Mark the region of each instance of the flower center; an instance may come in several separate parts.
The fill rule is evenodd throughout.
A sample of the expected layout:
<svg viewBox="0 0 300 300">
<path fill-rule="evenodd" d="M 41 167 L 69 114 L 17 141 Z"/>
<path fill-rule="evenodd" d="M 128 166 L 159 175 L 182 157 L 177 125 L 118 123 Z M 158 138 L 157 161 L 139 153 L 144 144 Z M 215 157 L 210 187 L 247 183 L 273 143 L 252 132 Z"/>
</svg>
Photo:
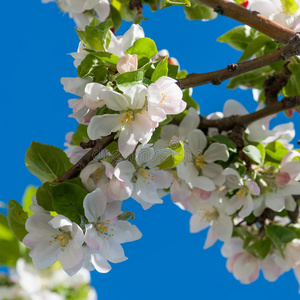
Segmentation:
<svg viewBox="0 0 300 300">
<path fill-rule="evenodd" d="M 160 103 L 162 103 L 166 98 L 166 94 L 162 93 L 161 92 L 162 100 L 161 98 Z"/>
<path fill-rule="evenodd" d="M 195 160 L 195 165 L 201 168 L 203 168 L 205 165 L 204 161 L 204 157 L 203 155 L 199 155 Z"/>
<path fill-rule="evenodd" d="M 248 191 L 248 188 L 245 186 L 242 187 L 242 188 L 237 191 L 235 195 L 240 199 L 244 198 Z"/>
<path fill-rule="evenodd" d="M 197 213 L 201 219 L 209 223 L 213 220 L 217 219 L 218 215 L 218 214 L 217 210 L 213 208 L 209 209 L 206 209 L 200 208 Z"/>
<path fill-rule="evenodd" d="M 98 234 L 102 235 L 102 237 L 107 239 L 115 235 L 113 233 L 114 229 L 115 228 L 111 228 L 111 226 L 116 226 L 109 224 L 112 222 L 109 220 L 107 220 L 103 222 L 99 222 L 94 225 L 95 228 L 98 233 Z"/>
<path fill-rule="evenodd" d="M 54 243 L 58 242 L 62 252 L 64 252 L 67 247 L 68 243 L 71 238 L 71 237 L 70 233 L 66 232 L 61 233 L 63 234 L 52 235 L 50 236 L 54 239 L 53 240 L 49 240 L 49 246 L 51 246 L 53 242 Z"/>
<path fill-rule="evenodd" d="M 134 121 L 134 117 L 133 112 L 129 111 L 124 113 L 119 117 L 118 121 L 121 122 L 121 123 L 123 127 L 126 123 L 127 126 L 129 126 L 131 122 L 132 124 Z"/>
<path fill-rule="evenodd" d="M 143 182 L 148 182 L 146 183 L 150 184 L 150 180 L 153 181 L 154 179 L 154 175 L 152 175 L 152 172 L 148 170 L 144 169 L 140 169 L 140 173 L 143 179 Z"/>
<path fill-rule="evenodd" d="M 101 178 L 103 173 L 105 169 L 105 167 L 103 166 L 100 168 L 99 168 L 93 172 L 90 176 L 90 178 L 91 178 L 96 182 Z"/>
</svg>

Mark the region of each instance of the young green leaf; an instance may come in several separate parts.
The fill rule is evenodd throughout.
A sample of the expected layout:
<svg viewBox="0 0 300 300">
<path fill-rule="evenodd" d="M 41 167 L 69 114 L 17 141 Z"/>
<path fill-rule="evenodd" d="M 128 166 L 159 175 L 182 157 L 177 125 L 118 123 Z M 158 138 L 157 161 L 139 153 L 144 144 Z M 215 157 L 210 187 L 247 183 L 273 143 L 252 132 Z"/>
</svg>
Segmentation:
<svg viewBox="0 0 300 300">
<path fill-rule="evenodd" d="M 217 13 L 214 12 L 213 9 L 203 4 L 196 1 L 191 1 L 190 4 L 190 6 L 186 6 L 184 7 L 184 11 L 186 15 L 186 18 L 190 20 L 211 20 L 216 18 L 217 17 Z"/>
<path fill-rule="evenodd" d="M 151 81 L 154 82 L 159 78 L 163 76 L 167 76 L 168 74 L 168 56 L 166 56 L 163 60 L 159 62 L 154 71 L 151 77 Z"/>
<path fill-rule="evenodd" d="M 25 224 L 28 217 L 28 214 L 24 211 L 22 206 L 16 201 L 11 199 L 8 204 L 8 211 L 7 218 L 9 226 L 12 231 L 18 240 L 22 242 L 25 236 L 28 233 L 25 227 Z"/>
<path fill-rule="evenodd" d="M 126 54 L 137 54 L 139 59 L 142 57 L 148 57 L 149 59 L 156 55 L 157 51 L 156 45 L 154 41 L 152 39 L 148 38 L 142 38 L 137 40 L 136 40 L 133 45 L 129 48 L 127 49 Z"/>
<path fill-rule="evenodd" d="M 23 195 L 22 200 L 22 205 L 25 212 L 27 212 L 28 216 L 32 215 L 33 213 L 30 211 L 29 206 L 32 205 L 32 198 L 35 194 L 36 196 L 37 188 L 37 187 L 30 185 L 26 188 L 26 189 Z"/>
<path fill-rule="evenodd" d="M 263 163 L 262 162 L 262 156 L 260 150 L 256 148 L 256 147 L 252 145 L 249 145 L 243 148 L 243 152 L 253 161 L 259 164 Z"/>
<path fill-rule="evenodd" d="M 72 167 L 72 165 L 64 151 L 56 147 L 35 142 L 32 142 L 26 153 L 25 158 L 25 162 L 27 167 L 30 172 L 40 179 L 43 183 L 47 181 L 53 181 Z"/>
<path fill-rule="evenodd" d="M 161 169 L 171 169 L 177 165 L 183 160 L 184 156 L 184 151 L 183 142 L 178 142 L 180 143 L 173 144 L 169 146 L 169 148 L 177 152 L 177 153 L 178 154 L 169 156 L 164 162 L 157 166 L 158 167 Z"/>
<path fill-rule="evenodd" d="M 87 125 L 79 124 L 76 129 L 76 130 L 72 136 L 72 139 L 70 143 L 72 145 L 80 145 L 81 142 L 88 142 L 89 140 L 89 138 L 87 132 Z"/>
</svg>

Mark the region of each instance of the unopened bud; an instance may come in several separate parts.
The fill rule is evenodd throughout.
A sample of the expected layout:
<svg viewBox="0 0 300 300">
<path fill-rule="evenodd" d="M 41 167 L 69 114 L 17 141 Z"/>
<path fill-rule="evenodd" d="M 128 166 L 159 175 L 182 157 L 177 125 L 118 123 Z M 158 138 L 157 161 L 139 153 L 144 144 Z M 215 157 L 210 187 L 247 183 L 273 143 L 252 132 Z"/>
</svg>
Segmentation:
<svg viewBox="0 0 300 300">
<path fill-rule="evenodd" d="M 137 70 L 138 63 L 137 59 L 137 55 L 135 53 L 134 55 L 126 54 L 126 55 L 121 57 L 118 62 L 117 65 L 117 69 L 120 74 L 128 72 Z"/>
</svg>

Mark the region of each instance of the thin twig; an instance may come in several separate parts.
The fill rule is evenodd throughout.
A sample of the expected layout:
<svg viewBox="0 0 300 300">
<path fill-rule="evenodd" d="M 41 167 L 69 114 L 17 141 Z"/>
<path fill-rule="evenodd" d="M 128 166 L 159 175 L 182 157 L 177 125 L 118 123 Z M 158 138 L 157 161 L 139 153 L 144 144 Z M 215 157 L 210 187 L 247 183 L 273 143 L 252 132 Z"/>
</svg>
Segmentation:
<svg viewBox="0 0 300 300">
<path fill-rule="evenodd" d="M 254 59 L 247 61 L 230 65 L 226 68 L 217 71 L 199 74 L 193 73 L 188 75 L 186 78 L 178 80 L 178 86 L 182 89 L 198 86 L 210 83 L 217 85 L 221 84 L 225 80 L 260 68 L 274 63 L 282 60 L 286 60 L 291 57 L 300 54 L 300 38 L 297 33 L 291 41 L 287 45 L 280 48 L 274 51 Z"/>
<path fill-rule="evenodd" d="M 295 35 L 295 31 L 287 28 L 259 14 L 259 12 L 249 10 L 241 6 L 227 0 L 196 0 L 214 9 L 214 11 L 224 16 L 226 16 L 249 26 L 261 32 L 282 44 L 287 44 L 291 38 Z"/>
<path fill-rule="evenodd" d="M 100 140 L 100 139 L 96 140 L 96 143 L 94 147 L 86 154 L 72 167 L 65 173 L 56 179 L 54 182 L 63 182 L 67 180 L 71 179 L 75 177 L 86 167 L 88 163 L 94 159 L 99 153 L 113 141 L 116 133 L 113 133 L 108 136 L 104 137 Z"/>
</svg>

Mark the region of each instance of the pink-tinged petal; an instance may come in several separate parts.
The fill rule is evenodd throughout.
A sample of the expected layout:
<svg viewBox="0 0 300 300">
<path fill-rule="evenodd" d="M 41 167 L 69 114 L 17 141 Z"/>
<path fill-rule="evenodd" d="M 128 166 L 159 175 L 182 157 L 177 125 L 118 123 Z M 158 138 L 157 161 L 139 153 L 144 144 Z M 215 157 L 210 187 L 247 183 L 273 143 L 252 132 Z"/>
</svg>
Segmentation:
<svg viewBox="0 0 300 300">
<path fill-rule="evenodd" d="M 215 227 L 211 226 L 208 231 L 204 247 L 202 248 L 207 249 L 210 247 L 214 245 L 218 238 L 217 237 Z"/>
<path fill-rule="evenodd" d="M 117 92 L 113 91 L 103 91 L 101 92 L 100 92 L 98 97 L 104 100 L 107 107 L 115 111 L 123 111 L 128 109 L 129 103 L 126 97 L 123 95 Z"/>
<path fill-rule="evenodd" d="M 204 176 L 199 176 L 195 178 L 191 181 L 192 186 L 199 188 L 205 191 L 210 192 L 216 189 L 214 182 L 210 179 Z"/>
<path fill-rule="evenodd" d="M 131 162 L 127 161 L 123 161 L 119 163 L 118 163 L 115 168 L 114 175 L 117 178 L 122 181 L 127 181 L 125 182 L 131 181 L 132 178 L 135 171 L 135 168 Z"/>
<path fill-rule="evenodd" d="M 258 261 L 255 257 L 248 253 L 244 252 L 235 263 L 233 269 L 233 273 L 235 278 L 239 280 L 240 280 L 240 282 L 244 284 L 248 284 L 255 281 L 258 278 L 259 274 L 259 265 Z"/>
<path fill-rule="evenodd" d="M 281 172 L 277 174 L 275 179 L 274 182 L 276 185 L 282 188 L 284 187 L 291 182 L 291 178 L 289 174 L 290 173 L 285 172 Z"/>
<path fill-rule="evenodd" d="M 206 228 L 210 225 L 210 223 L 206 221 L 206 220 L 203 216 L 203 212 L 199 210 L 197 213 L 192 215 L 190 219 L 190 232 L 192 233 L 196 233 Z"/>
<path fill-rule="evenodd" d="M 126 55 L 121 57 L 118 61 L 117 65 L 117 69 L 120 74 L 137 70 L 138 63 L 137 59 L 137 55 L 135 53 L 134 55 L 126 54 Z"/>
<path fill-rule="evenodd" d="M 120 119 L 121 115 L 117 114 L 107 114 L 103 115 L 98 115 L 93 117 L 89 123 L 87 131 L 90 138 L 91 139 L 95 140 L 100 138 L 104 136 L 108 136 L 110 133 L 118 131 L 120 129 L 121 125 Z"/>
<path fill-rule="evenodd" d="M 106 273 L 110 271 L 111 269 L 111 267 L 107 260 L 101 253 L 97 252 L 97 253 L 92 254 L 91 259 L 91 261 L 96 270 L 101 273 Z"/>
<path fill-rule="evenodd" d="M 70 240 L 67 247 L 63 250 L 65 251 L 60 251 L 58 257 L 61 263 L 64 270 L 69 276 L 73 276 L 75 274 L 81 269 L 83 262 L 83 249 L 80 245 L 78 248 L 74 241 Z"/>
<path fill-rule="evenodd" d="M 114 238 L 120 243 L 122 243 L 134 241 L 140 239 L 142 236 L 142 234 L 138 228 L 134 225 L 133 225 L 126 221 L 122 221 L 120 220 L 114 225 L 116 225 L 114 229 Z"/>
<path fill-rule="evenodd" d="M 261 261 L 261 268 L 265 279 L 271 282 L 272 282 L 276 281 L 281 274 L 281 270 L 280 266 L 277 265 L 275 261 L 272 257 L 272 255 L 268 255 L 265 259 Z"/>
<path fill-rule="evenodd" d="M 300 161 L 292 161 L 287 163 L 283 165 L 282 166 L 280 169 L 280 173 L 288 173 L 288 174 L 290 177 L 290 179 L 295 179 L 299 176 L 300 172 Z"/>
<path fill-rule="evenodd" d="M 135 140 L 139 141 L 140 142 L 144 145 L 150 140 L 153 132 L 152 122 L 151 124 L 150 120 L 144 115 L 139 113 L 137 114 L 136 114 L 134 122 L 132 124 L 132 129 L 134 136 Z"/>
<path fill-rule="evenodd" d="M 113 200 L 119 200 L 121 201 L 129 199 L 133 190 L 133 184 L 130 182 L 125 182 L 118 180 L 115 176 L 110 182 L 108 186 L 108 196 Z"/>
<path fill-rule="evenodd" d="M 237 237 L 232 237 L 229 243 L 226 243 L 222 246 L 221 251 L 222 256 L 227 258 L 235 255 L 244 251 L 243 247 L 243 243 L 244 243 L 242 239 Z"/>
<path fill-rule="evenodd" d="M 97 232 L 94 228 L 92 224 L 87 224 L 86 227 L 85 242 L 91 249 L 95 250 L 99 250 L 101 245 L 103 244 L 102 239 L 98 236 Z"/>
<path fill-rule="evenodd" d="M 96 222 L 99 217 L 102 216 L 106 208 L 107 202 L 107 198 L 100 188 L 97 188 L 92 192 L 86 195 L 83 202 L 84 212 L 85 210 L 85 215 L 89 221 L 90 222 Z"/>
<path fill-rule="evenodd" d="M 246 183 L 246 185 L 248 188 L 250 192 L 250 194 L 257 196 L 260 195 L 260 189 L 259 185 L 256 182 L 249 180 Z"/>
<path fill-rule="evenodd" d="M 103 160 L 102 163 L 105 167 L 105 172 L 106 176 L 110 179 L 112 179 L 114 174 L 114 167 L 109 163 Z"/>
<path fill-rule="evenodd" d="M 149 105 L 148 108 L 148 112 L 151 119 L 156 122 L 160 122 L 164 121 L 167 117 L 167 115 L 163 109 L 162 107 L 157 106 L 153 106 Z"/>
<path fill-rule="evenodd" d="M 227 261 L 226 262 L 226 266 L 227 270 L 231 273 L 233 273 L 234 269 L 234 264 L 235 266 L 236 261 L 238 261 L 243 254 L 243 252 L 239 253 L 238 253 L 233 256 L 229 257 Z"/>
<path fill-rule="evenodd" d="M 126 94 L 130 100 L 129 101 L 129 108 L 134 109 L 142 109 L 144 105 L 145 101 L 145 98 L 147 93 L 147 89 L 144 85 L 138 84 L 139 85 L 132 86 L 125 90 L 124 92 L 125 96 Z"/>
<path fill-rule="evenodd" d="M 52 227 L 56 229 L 66 226 L 70 226 L 70 227 L 72 226 L 72 222 L 66 217 L 62 215 L 58 215 L 56 216 L 50 221 L 49 222 L 49 223 Z"/>
<path fill-rule="evenodd" d="M 284 197 L 283 195 L 279 195 L 274 193 L 268 193 L 264 196 L 266 197 L 265 203 L 266 201 L 266 206 L 277 212 L 278 212 L 284 209 Z"/>
<path fill-rule="evenodd" d="M 48 224 L 53 218 L 54 217 L 48 214 L 32 214 L 27 220 L 25 224 L 25 227 L 28 232 L 34 236 L 39 239 L 42 239 L 45 235 L 49 234 L 49 231 L 53 232 L 49 235 L 54 234 L 58 232 L 53 227 Z"/>
<path fill-rule="evenodd" d="M 204 153 L 203 156 L 204 156 L 204 160 L 208 163 L 210 163 L 221 160 L 222 161 L 227 161 L 229 157 L 229 153 L 226 146 L 224 144 L 216 143 L 212 143 Z"/>
<path fill-rule="evenodd" d="M 248 112 L 243 105 L 238 102 L 234 100 L 229 100 L 225 102 L 223 110 L 224 116 L 224 117 L 228 117 L 234 115 L 244 115 L 248 114 Z"/>
<path fill-rule="evenodd" d="M 120 152 L 124 158 L 127 158 L 134 150 L 138 142 L 135 137 L 132 131 L 132 126 L 131 124 L 128 126 L 123 127 L 120 133 L 118 141 L 118 147 Z"/>
</svg>

